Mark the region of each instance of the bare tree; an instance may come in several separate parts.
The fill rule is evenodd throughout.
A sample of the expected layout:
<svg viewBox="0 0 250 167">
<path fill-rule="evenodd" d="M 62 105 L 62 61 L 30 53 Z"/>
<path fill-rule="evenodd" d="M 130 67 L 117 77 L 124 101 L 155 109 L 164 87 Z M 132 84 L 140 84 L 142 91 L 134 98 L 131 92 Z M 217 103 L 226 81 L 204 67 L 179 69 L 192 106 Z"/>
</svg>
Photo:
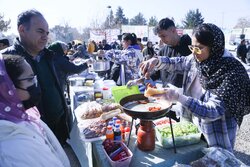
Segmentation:
<svg viewBox="0 0 250 167">
<path fill-rule="evenodd" d="M 244 17 L 240 17 L 242 18 L 239 18 L 235 27 L 233 28 L 240 28 L 244 29 L 245 28 L 250 27 L 250 18 Z"/>
<path fill-rule="evenodd" d="M 0 32 L 6 32 L 9 28 L 10 30 L 10 26 L 11 20 L 10 19 L 7 21 L 4 20 L 4 14 L 1 14 L 0 12 Z"/>
</svg>

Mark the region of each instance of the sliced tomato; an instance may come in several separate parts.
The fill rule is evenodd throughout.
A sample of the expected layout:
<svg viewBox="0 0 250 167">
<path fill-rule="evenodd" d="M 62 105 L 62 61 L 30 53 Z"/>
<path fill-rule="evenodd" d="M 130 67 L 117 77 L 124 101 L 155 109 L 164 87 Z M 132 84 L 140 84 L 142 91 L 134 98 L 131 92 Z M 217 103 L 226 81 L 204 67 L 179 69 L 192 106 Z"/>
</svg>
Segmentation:
<svg viewBox="0 0 250 167">
<path fill-rule="evenodd" d="M 153 112 L 158 111 L 162 108 L 160 107 L 149 107 L 149 109 L 148 107 L 149 111 Z"/>
</svg>

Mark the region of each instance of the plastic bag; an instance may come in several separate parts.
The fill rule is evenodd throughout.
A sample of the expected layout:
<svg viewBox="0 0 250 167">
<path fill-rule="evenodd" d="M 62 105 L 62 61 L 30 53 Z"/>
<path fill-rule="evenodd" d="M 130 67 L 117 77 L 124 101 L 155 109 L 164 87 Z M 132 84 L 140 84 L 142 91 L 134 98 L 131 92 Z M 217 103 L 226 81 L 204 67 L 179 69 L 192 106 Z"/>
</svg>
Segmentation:
<svg viewBox="0 0 250 167">
<path fill-rule="evenodd" d="M 191 166 L 194 167 L 232 167 L 247 167 L 247 165 L 246 165 L 235 157 L 232 153 L 222 148 L 216 147 L 212 147 L 208 148 L 204 148 L 203 152 L 206 154 L 205 156 L 191 163 Z"/>
<path fill-rule="evenodd" d="M 85 102 L 77 107 L 75 110 L 75 113 L 78 118 L 85 119 L 95 118 L 100 116 L 103 112 L 102 110 L 102 106 L 98 103 L 95 101 L 91 101 L 93 102 Z"/>
<path fill-rule="evenodd" d="M 120 107 L 121 106 L 117 103 L 109 103 L 111 104 L 102 105 L 95 101 L 90 101 L 92 102 L 85 102 L 78 106 L 75 110 L 76 117 L 82 119 L 90 119 L 99 117 L 102 114 L 106 112 L 108 112 L 112 110 L 119 109 Z"/>
</svg>

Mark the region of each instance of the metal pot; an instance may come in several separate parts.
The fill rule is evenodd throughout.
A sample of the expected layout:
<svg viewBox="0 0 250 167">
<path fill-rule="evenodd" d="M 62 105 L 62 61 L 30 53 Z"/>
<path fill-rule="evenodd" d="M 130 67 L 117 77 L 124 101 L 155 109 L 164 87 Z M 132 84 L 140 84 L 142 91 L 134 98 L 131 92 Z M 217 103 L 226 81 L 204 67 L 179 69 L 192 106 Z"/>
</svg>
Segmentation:
<svg viewBox="0 0 250 167">
<path fill-rule="evenodd" d="M 106 60 L 96 60 L 94 61 L 92 67 L 93 65 L 93 71 L 99 72 L 100 71 L 108 71 L 110 68 L 110 61 Z"/>
</svg>

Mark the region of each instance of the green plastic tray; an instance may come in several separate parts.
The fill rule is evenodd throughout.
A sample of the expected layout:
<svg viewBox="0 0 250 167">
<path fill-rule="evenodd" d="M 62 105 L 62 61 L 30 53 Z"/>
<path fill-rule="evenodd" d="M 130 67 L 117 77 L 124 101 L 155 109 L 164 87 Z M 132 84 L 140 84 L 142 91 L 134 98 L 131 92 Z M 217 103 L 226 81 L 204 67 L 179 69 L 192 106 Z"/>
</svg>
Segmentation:
<svg viewBox="0 0 250 167">
<path fill-rule="evenodd" d="M 114 97 L 115 102 L 119 103 L 121 99 L 127 96 L 134 94 L 140 94 L 140 92 L 138 86 L 133 86 L 129 88 L 126 86 L 116 86 L 111 89 L 113 97 Z"/>
</svg>

